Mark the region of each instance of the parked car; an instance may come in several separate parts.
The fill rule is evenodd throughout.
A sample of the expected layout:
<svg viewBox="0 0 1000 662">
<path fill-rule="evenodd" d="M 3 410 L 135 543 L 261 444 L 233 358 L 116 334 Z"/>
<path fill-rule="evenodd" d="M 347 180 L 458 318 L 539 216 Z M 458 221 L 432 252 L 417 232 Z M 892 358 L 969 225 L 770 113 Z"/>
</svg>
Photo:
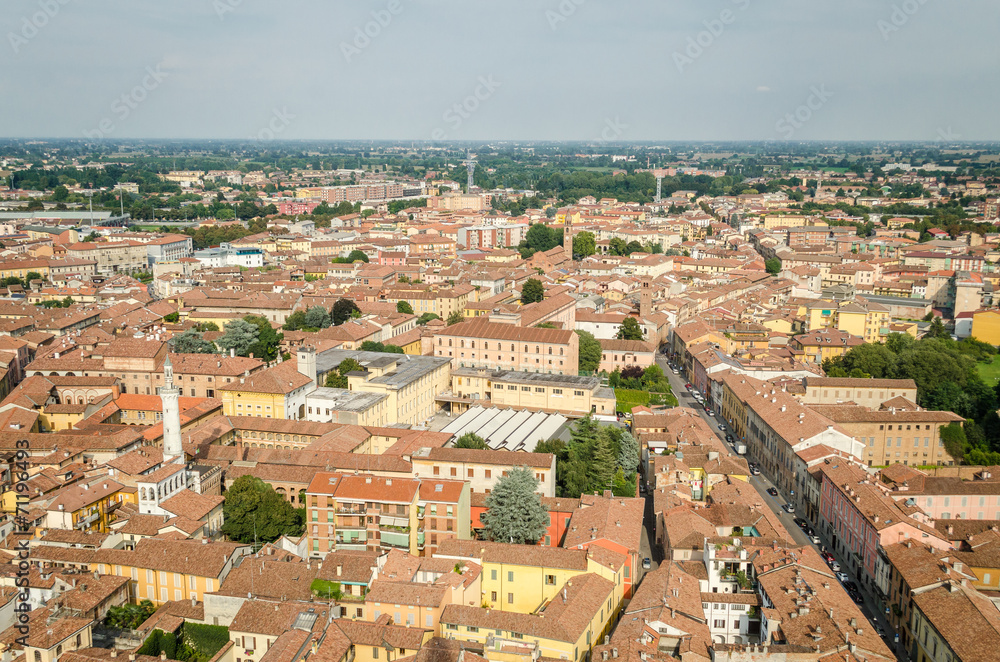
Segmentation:
<svg viewBox="0 0 1000 662">
<path fill-rule="evenodd" d="M 811 543 L 816 544 L 814 545 L 818 545 L 822 542 L 818 536 L 810 534 L 806 534 Z"/>
<path fill-rule="evenodd" d="M 860 593 L 856 591 L 848 591 L 849 595 L 856 604 L 860 605 L 864 604 L 864 600 Z"/>
<path fill-rule="evenodd" d="M 825 551 L 821 553 L 821 556 L 825 562 L 829 563 L 833 562 L 834 558 L 831 553 Z"/>
<path fill-rule="evenodd" d="M 706 414 L 711 417 L 714 417 L 715 415 L 714 411 L 707 407 L 705 409 Z"/>
<path fill-rule="evenodd" d="M 795 512 L 795 508 L 794 504 L 790 503 L 785 503 L 782 507 L 786 512 L 790 513 L 790 514 Z"/>
<path fill-rule="evenodd" d="M 734 442 L 734 437 L 730 434 L 726 434 L 725 436 L 725 440 L 730 443 Z M 753 466 L 751 463 L 751 467 Z"/>
<path fill-rule="evenodd" d="M 887 637 L 884 631 L 878 624 L 874 624 L 874 632 L 879 636 L 883 638 Z"/>
<path fill-rule="evenodd" d="M 684 389 L 691 390 L 692 388 L 692 384 L 688 383 L 685 383 L 684 387 L 686 388 Z"/>
<path fill-rule="evenodd" d="M 721 423 L 718 425 L 718 429 L 721 431 L 725 432 L 727 429 L 725 425 Z"/>
<path fill-rule="evenodd" d="M 835 571 L 835 575 L 838 580 L 843 584 L 850 581 L 849 577 L 846 573 Z"/>
<path fill-rule="evenodd" d="M 850 592 L 860 592 L 858 586 L 852 581 L 848 579 L 848 580 L 842 582 L 846 591 Z"/>
<path fill-rule="evenodd" d="M 834 572 L 836 572 L 840 571 L 840 567 L 838 562 L 834 560 L 831 560 L 827 562 L 829 566 Z"/>
<path fill-rule="evenodd" d="M 793 521 L 798 527 L 804 531 L 808 528 L 808 522 L 802 518 L 796 517 Z"/>
<path fill-rule="evenodd" d="M 767 493 L 773 497 L 777 497 L 778 495 L 776 488 L 772 487 L 771 487 L 767 489 Z"/>
<path fill-rule="evenodd" d="M 760 468 L 755 465 L 751 467 L 750 466 L 751 475 L 760 475 Z"/>
<path fill-rule="evenodd" d="M 651 561 L 650 557 L 645 557 L 642 562 L 642 565 L 643 569 L 647 569 L 647 570 L 651 568 Z"/>
</svg>

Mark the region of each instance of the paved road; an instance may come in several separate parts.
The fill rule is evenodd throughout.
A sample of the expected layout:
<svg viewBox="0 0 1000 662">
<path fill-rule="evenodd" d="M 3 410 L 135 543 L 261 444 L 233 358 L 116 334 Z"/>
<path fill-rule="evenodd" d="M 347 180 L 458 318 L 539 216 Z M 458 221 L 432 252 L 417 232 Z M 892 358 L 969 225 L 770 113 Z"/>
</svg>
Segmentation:
<svg viewBox="0 0 1000 662">
<path fill-rule="evenodd" d="M 802 546 L 812 546 L 821 552 L 831 549 L 819 529 L 818 522 L 810 522 L 821 541 L 818 545 L 811 543 L 804 532 L 794 523 L 793 519 L 796 515 L 788 514 L 781 508 L 787 501 L 780 492 L 778 498 L 767 494 L 767 489 L 775 486 L 764 475 L 750 477 L 750 483 L 758 492 L 763 499 L 781 519 L 795 544 Z M 709 425 L 732 454 L 736 455 L 733 445 L 725 442 L 725 433 L 718 430 L 718 425 L 721 419 L 706 414 L 703 408 L 687 391 L 683 374 L 674 375 L 667 360 L 662 354 L 657 354 L 657 362 L 669 379 L 673 392 L 678 399 L 679 406 L 696 410 L 702 418 Z M 894 631 L 890 626 L 880 606 L 880 602 L 859 582 L 857 577 L 853 577 L 854 583 L 858 585 L 864 601 L 859 607 L 868 620 L 879 625 L 883 631 L 891 634 L 887 644 L 890 649 L 894 649 L 900 662 L 905 662 L 909 659 L 905 651 L 897 650 L 890 637 Z M 652 500 L 647 498 L 647 527 L 653 521 Z M 836 552 L 832 552 L 842 569 L 851 567 Z M 653 561 L 659 560 L 659 550 L 653 550 Z"/>
</svg>

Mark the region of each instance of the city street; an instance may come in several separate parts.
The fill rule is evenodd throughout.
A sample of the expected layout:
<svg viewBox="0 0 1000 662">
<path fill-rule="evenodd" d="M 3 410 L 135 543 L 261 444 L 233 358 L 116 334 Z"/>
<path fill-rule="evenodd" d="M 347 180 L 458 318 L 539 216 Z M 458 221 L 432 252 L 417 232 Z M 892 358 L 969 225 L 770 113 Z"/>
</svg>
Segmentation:
<svg viewBox="0 0 1000 662">
<path fill-rule="evenodd" d="M 850 573 L 850 566 L 843 557 L 830 547 L 822 532 L 818 522 L 809 522 L 822 542 L 818 545 L 812 544 L 801 528 L 792 520 L 796 517 L 804 517 L 804 514 L 789 514 L 780 507 L 789 501 L 779 492 L 776 498 L 766 492 L 775 485 L 762 474 L 750 477 L 750 483 L 757 491 L 763 500 L 781 519 L 792 540 L 799 546 L 812 546 L 819 552 L 830 551 L 844 572 Z M 678 400 L 678 406 L 696 410 L 702 418 L 716 434 L 731 454 L 736 455 L 734 446 L 725 441 L 725 433 L 717 429 L 720 422 L 719 415 L 711 416 L 705 413 L 704 407 L 697 402 L 685 387 L 684 373 L 674 374 L 665 356 L 657 353 L 657 362 L 667 376 L 674 394 Z M 869 621 L 879 626 L 888 636 L 885 643 L 895 652 L 900 662 L 904 662 L 909 659 L 905 652 L 899 650 L 893 640 L 894 633 L 879 602 L 855 576 L 852 578 L 858 586 L 865 603 L 858 606 Z M 647 499 L 647 529 L 653 521 L 652 499 Z M 652 556 L 654 563 L 658 560 L 659 549 Z M 748 448 L 747 459 L 752 460 L 751 453 L 752 449 Z"/>
</svg>

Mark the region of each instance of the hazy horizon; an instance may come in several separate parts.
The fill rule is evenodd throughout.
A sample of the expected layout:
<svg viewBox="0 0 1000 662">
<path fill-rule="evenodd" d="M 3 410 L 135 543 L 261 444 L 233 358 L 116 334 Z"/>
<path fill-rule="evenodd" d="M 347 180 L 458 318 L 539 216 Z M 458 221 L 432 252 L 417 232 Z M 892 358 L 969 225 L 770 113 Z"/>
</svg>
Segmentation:
<svg viewBox="0 0 1000 662">
<path fill-rule="evenodd" d="M 614 5 L 596 0 L 509 1 L 503 5 L 471 7 L 453 0 L 377 0 L 364 6 L 314 7 L 300 0 L 278 5 L 260 0 L 177 0 L 167 5 L 146 0 L 110 0 L 95 7 L 76 0 L 11 0 L 2 21 L 6 42 L 1 90 L 11 99 L 0 112 L 5 138 L 92 138 L 156 140 L 579 142 L 971 142 L 1000 140 L 991 112 L 998 99 L 996 65 L 1000 49 L 990 33 L 1000 21 L 1000 4 L 971 0 L 960 4 L 915 0 L 896 2 L 845 1 L 804 7 L 790 1 L 722 0 L 710 5 L 686 0 L 668 6 L 646 0 Z"/>
</svg>

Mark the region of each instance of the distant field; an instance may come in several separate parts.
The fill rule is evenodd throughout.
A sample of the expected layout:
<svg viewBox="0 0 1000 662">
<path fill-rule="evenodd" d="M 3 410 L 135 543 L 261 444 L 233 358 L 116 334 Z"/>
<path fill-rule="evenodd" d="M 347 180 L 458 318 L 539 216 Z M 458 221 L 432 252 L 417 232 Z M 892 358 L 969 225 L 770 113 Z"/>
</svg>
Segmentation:
<svg viewBox="0 0 1000 662">
<path fill-rule="evenodd" d="M 977 364 L 980 376 L 988 386 L 994 386 L 1000 378 L 1000 357 L 995 357 L 992 364 L 981 363 Z"/>
</svg>

